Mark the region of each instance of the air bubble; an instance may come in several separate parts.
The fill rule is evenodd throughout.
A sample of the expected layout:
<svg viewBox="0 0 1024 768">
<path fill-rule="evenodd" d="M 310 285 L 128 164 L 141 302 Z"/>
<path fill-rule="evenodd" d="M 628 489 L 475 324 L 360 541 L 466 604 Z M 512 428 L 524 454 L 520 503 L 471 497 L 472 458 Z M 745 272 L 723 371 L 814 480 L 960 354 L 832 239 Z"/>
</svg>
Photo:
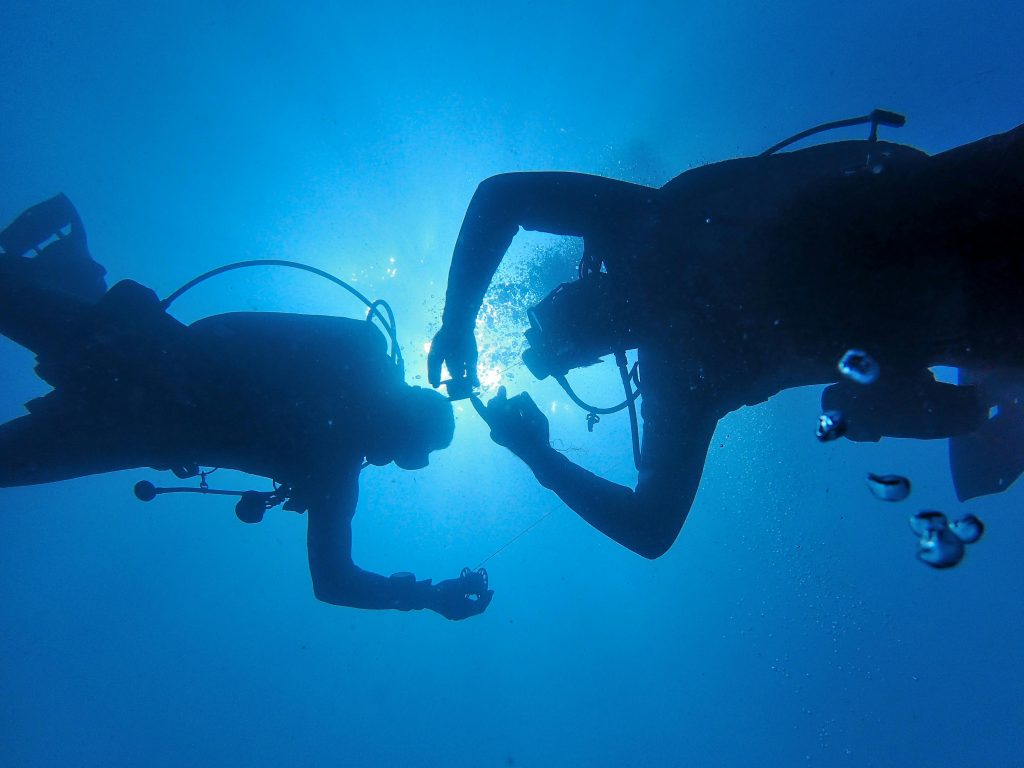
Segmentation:
<svg viewBox="0 0 1024 768">
<path fill-rule="evenodd" d="M 870 491 L 877 499 L 892 502 L 897 502 L 906 499 L 910 492 L 911 486 L 909 479 L 898 475 L 876 475 L 872 473 L 868 473 L 866 481 Z"/>
<path fill-rule="evenodd" d="M 961 561 L 964 555 L 965 547 L 964 543 L 946 527 L 933 531 L 919 541 L 918 557 L 921 561 L 934 568 L 941 569 L 953 567 Z"/>
<path fill-rule="evenodd" d="M 867 385 L 876 381 L 880 372 L 880 368 L 877 362 L 864 350 L 852 349 L 846 352 L 838 364 L 838 370 L 845 377 L 857 383 Z"/>
<path fill-rule="evenodd" d="M 948 526 L 947 518 L 943 513 L 936 511 L 926 510 L 917 513 L 910 518 L 910 527 L 915 534 L 923 538 L 930 535 L 934 532 L 940 530 L 945 530 Z"/>
<path fill-rule="evenodd" d="M 969 514 L 949 524 L 949 528 L 952 533 L 965 544 L 972 544 L 978 541 L 982 537 L 985 528 L 983 523 L 976 515 Z"/>
<path fill-rule="evenodd" d="M 816 436 L 819 441 L 824 442 L 835 440 L 843 436 L 846 432 L 847 426 L 845 418 L 841 412 L 833 410 L 823 412 L 818 418 L 818 423 L 816 431 Z"/>
</svg>

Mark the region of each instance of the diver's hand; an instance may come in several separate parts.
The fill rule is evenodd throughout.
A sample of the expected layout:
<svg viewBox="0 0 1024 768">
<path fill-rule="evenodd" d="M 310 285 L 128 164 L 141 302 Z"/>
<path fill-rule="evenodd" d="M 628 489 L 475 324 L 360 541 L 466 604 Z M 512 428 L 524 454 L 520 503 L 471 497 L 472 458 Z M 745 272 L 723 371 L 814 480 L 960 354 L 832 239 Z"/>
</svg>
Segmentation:
<svg viewBox="0 0 1024 768">
<path fill-rule="evenodd" d="M 491 437 L 494 442 L 507 448 L 521 458 L 549 446 L 549 422 L 526 391 L 507 399 L 506 390 L 502 386 L 495 397 L 491 399 L 481 414 L 491 429 Z"/>
<path fill-rule="evenodd" d="M 433 586 L 426 608 L 434 611 L 450 620 L 461 620 L 483 613 L 493 598 L 494 591 L 487 588 L 485 576 L 481 582 L 479 574 L 464 572 L 460 578 L 445 580 Z"/>
<path fill-rule="evenodd" d="M 479 386 L 476 370 L 478 353 L 472 327 L 467 331 L 453 329 L 449 326 L 442 326 L 432 340 L 427 360 L 428 370 L 428 379 L 431 385 L 436 388 L 441 385 L 441 372 L 442 364 L 446 364 L 451 378 L 456 381 L 469 378 L 471 386 Z"/>
</svg>

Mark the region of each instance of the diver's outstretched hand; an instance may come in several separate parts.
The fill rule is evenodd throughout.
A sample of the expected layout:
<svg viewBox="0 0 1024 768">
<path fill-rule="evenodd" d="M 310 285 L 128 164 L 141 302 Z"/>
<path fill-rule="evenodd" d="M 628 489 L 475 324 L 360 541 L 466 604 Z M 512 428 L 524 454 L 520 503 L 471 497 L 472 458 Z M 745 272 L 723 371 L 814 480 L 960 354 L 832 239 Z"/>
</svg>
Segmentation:
<svg viewBox="0 0 1024 768">
<path fill-rule="evenodd" d="M 444 580 L 432 586 L 427 608 L 436 612 L 450 620 L 461 620 L 483 613 L 493 598 L 494 591 L 488 588 L 486 572 L 479 568 L 475 573 L 465 569 L 459 578 Z"/>
<path fill-rule="evenodd" d="M 548 420 L 536 405 L 528 393 L 523 392 L 511 398 L 507 398 L 506 388 L 500 387 L 495 397 L 490 400 L 485 409 L 479 411 L 491 430 L 490 434 L 493 441 L 507 448 L 521 458 L 549 446 L 549 427 Z"/>
<path fill-rule="evenodd" d="M 468 379 L 471 387 L 479 386 L 476 370 L 478 353 L 472 327 L 467 331 L 456 331 L 448 326 L 442 326 L 432 340 L 427 361 L 429 383 L 435 388 L 440 386 L 442 363 L 446 365 L 452 380 L 457 381 Z"/>
</svg>

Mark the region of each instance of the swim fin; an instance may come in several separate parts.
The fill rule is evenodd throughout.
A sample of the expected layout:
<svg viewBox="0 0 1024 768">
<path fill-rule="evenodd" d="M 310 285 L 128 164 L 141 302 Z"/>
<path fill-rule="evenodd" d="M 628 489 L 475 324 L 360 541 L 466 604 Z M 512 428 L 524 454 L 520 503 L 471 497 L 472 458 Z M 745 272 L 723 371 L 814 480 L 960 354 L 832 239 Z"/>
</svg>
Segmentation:
<svg viewBox="0 0 1024 768">
<path fill-rule="evenodd" d="M 42 287 L 63 292 L 90 302 L 96 301 L 106 292 L 105 269 L 91 258 L 88 250 L 85 230 L 78 213 L 69 199 L 62 193 L 33 206 L 22 213 L 0 233 L 0 246 L 8 268 L 17 269 L 17 274 Z"/>
<path fill-rule="evenodd" d="M 961 501 L 1001 492 L 1010 487 L 1024 471 L 1024 368 L 1002 368 L 984 371 L 971 371 L 960 369 L 958 378 L 961 385 L 972 385 L 978 388 L 984 402 L 989 405 L 988 416 L 977 429 L 968 434 L 951 438 L 949 444 L 950 466 L 957 498 Z"/>
</svg>

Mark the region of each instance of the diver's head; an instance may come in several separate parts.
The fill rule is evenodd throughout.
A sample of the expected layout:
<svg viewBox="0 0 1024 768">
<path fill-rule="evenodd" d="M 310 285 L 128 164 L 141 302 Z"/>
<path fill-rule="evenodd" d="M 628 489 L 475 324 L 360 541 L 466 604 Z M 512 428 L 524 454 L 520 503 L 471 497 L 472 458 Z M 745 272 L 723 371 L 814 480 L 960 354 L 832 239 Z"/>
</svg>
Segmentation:
<svg viewBox="0 0 1024 768">
<path fill-rule="evenodd" d="M 413 470 L 428 466 L 430 452 L 445 448 L 451 443 L 454 433 L 454 417 L 451 403 L 437 391 L 414 386 L 402 386 L 389 401 L 388 411 L 377 426 L 378 439 L 367 453 L 367 459 L 370 463 L 381 466 L 393 462 L 402 469 Z"/>
</svg>

